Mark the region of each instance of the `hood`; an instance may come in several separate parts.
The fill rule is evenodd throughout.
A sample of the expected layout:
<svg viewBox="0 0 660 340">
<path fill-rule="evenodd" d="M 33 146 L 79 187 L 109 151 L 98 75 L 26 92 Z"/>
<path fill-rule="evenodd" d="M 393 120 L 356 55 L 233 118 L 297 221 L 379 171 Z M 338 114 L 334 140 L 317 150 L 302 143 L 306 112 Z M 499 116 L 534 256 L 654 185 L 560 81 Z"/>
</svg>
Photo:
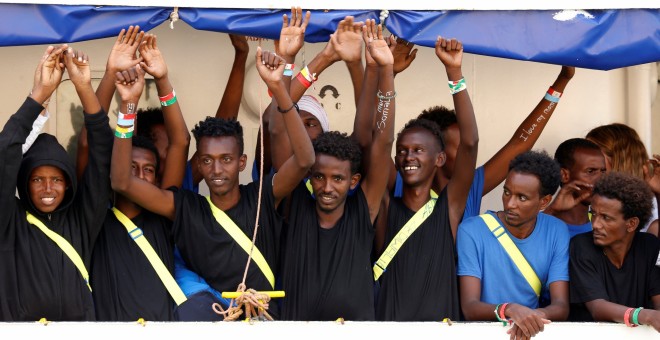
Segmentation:
<svg viewBox="0 0 660 340">
<path fill-rule="evenodd" d="M 77 186 L 77 182 L 73 163 L 69 157 L 65 149 L 60 145 L 55 136 L 45 133 L 41 133 L 37 138 L 28 151 L 24 154 L 18 175 L 17 184 L 17 189 L 22 202 L 26 205 L 26 209 L 34 213 L 41 214 L 35 207 L 29 195 L 28 184 L 29 178 L 33 170 L 37 167 L 45 165 L 49 165 L 59 168 L 65 173 L 69 184 L 62 202 L 54 212 L 57 212 L 67 208 L 72 203 Z"/>
</svg>

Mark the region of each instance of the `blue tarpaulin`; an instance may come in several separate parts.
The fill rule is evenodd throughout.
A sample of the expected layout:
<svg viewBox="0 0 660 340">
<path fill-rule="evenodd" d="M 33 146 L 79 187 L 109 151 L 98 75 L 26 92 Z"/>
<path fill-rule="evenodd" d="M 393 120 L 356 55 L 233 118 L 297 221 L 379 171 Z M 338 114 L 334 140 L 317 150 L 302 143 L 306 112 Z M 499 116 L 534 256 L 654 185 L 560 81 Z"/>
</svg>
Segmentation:
<svg viewBox="0 0 660 340">
<path fill-rule="evenodd" d="M 421 46 L 432 47 L 438 35 L 457 38 L 462 41 L 466 52 L 482 55 L 604 70 L 660 61 L 660 9 L 623 9 L 619 10 L 600 10 L 574 11 L 573 15 L 556 11 L 529 10 L 521 11 L 390 11 L 385 25 L 393 34 Z M 172 8 L 146 7 L 42 5 L 0 4 L 0 46 L 66 43 L 114 36 L 123 28 L 136 24 L 148 31 L 169 19 Z M 234 33 L 276 39 L 282 26 L 282 15 L 291 11 L 281 10 L 194 8 L 180 8 L 178 17 L 195 29 Z M 312 11 L 312 19 L 306 33 L 306 42 L 327 41 L 341 19 L 347 15 L 353 15 L 357 20 L 378 19 L 380 10 L 362 11 L 331 10 L 327 11 Z"/>
</svg>

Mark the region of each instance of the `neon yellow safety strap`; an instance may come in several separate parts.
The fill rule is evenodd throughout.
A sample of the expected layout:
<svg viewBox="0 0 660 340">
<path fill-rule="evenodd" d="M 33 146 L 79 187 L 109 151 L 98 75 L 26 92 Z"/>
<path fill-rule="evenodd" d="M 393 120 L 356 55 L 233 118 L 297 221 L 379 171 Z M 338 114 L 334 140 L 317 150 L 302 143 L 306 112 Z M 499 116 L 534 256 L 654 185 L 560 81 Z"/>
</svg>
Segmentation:
<svg viewBox="0 0 660 340">
<path fill-rule="evenodd" d="M 391 261 L 401 247 L 416 230 L 428 217 L 432 213 L 436 203 L 438 195 L 433 191 L 431 191 L 431 199 L 414 214 L 408 222 L 403 226 L 389 244 L 383 253 L 376 262 L 373 267 L 374 281 L 377 281 L 384 272 Z"/>
<path fill-rule="evenodd" d="M 172 275 L 143 234 L 142 230 L 134 224 L 131 220 L 115 207 L 111 208 L 117 218 L 126 229 L 129 235 L 136 243 L 143 252 L 146 257 L 151 264 L 167 290 L 177 305 L 180 305 L 187 300 L 186 296 L 176 282 Z"/>
<path fill-rule="evenodd" d="M 492 233 L 500 243 L 528 283 L 537 295 L 537 297 L 540 296 L 542 285 L 537 275 L 533 269 L 510 237 L 502 225 L 490 214 L 482 214 L 480 216 L 484 221 Z"/>
<path fill-rule="evenodd" d="M 89 283 L 89 275 L 83 261 L 78 253 L 68 241 L 60 235 L 55 232 L 51 230 L 41 221 L 36 217 L 29 213 L 31 212 L 26 212 L 27 216 L 27 221 L 31 224 L 37 227 L 60 247 L 62 250 L 70 259 L 77 268 L 81 274 L 87 286 L 91 293 L 92 289 Z"/>
<path fill-rule="evenodd" d="M 213 204 L 209 196 L 205 196 L 211 208 L 213 214 L 219 225 L 238 243 L 241 248 L 249 254 L 253 246 L 252 242 L 228 215 Z M 275 282 L 273 273 L 264 257 L 255 244 L 252 253 L 252 259 L 261 270 L 269 282 L 272 288 L 274 289 L 274 282 Z"/>
</svg>

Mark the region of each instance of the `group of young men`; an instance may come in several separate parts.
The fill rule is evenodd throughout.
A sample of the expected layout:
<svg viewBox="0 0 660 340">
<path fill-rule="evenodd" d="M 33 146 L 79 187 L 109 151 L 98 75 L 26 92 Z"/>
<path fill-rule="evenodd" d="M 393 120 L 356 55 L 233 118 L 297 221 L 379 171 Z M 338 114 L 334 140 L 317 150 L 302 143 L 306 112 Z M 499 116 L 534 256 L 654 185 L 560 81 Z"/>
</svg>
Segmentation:
<svg viewBox="0 0 660 340">
<path fill-rule="evenodd" d="M 156 37 L 133 27 L 120 33 L 110 55 L 105 76 L 94 94 L 86 55 L 67 46 L 48 49 L 38 66 L 31 95 L 0 132 L 1 209 L 0 216 L 0 321 L 25 321 L 42 319 L 120 321 L 221 320 L 234 301 L 223 300 L 219 292 L 248 288 L 260 291 L 285 290 L 285 299 L 270 302 L 267 314 L 281 320 L 375 320 L 392 321 L 497 320 L 514 325 L 508 330 L 512 338 L 529 339 L 554 320 L 597 320 L 649 325 L 660 331 L 660 243 L 655 236 L 637 232 L 651 218 L 653 193 L 644 181 L 620 173 L 605 174 L 605 160 L 598 146 L 581 137 L 561 143 L 553 159 L 545 152 L 530 151 L 554 111 L 575 69 L 564 66 L 554 84 L 504 147 L 476 171 L 478 135 L 475 117 L 462 70 L 463 45 L 457 40 L 438 37 L 434 52 L 445 68 L 455 110 L 436 107 L 407 122 L 395 138 L 396 94 L 393 78 L 415 59 L 412 47 L 383 36 L 382 27 L 371 20 L 356 24 L 351 16 L 343 19 L 325 49 L 294 77 L 292 67 L 311 16 L 297 8 L 285 17 L 276 53 L 256 49 L 256 68 L 273 97 L 264 114 L 264 161 L 255 183 L 239 184 L 239 173 L 248 166 L 241 125 L 236 119 L 248 44 L 234 35 L 235 66 L 217 115 L 199 122 L 193 130 L 197 152 L 188 160 L 190 137 Z M 53 136 L 42 133 L 23 156 L 21 150 L 44 103 L 56 89 L 66 69 L 86 111 L 77 171 Z M 362 44 L 366 66 L 355 71 L 356 114 L 353 134 L 330 131 L 323 108 L 303 94 L 325 68 L 337 61 L 362 65 Z M 154 77 L 162 109 L 162 121 L 140 123 L 141 112 L 136 106 L 144 88 L 144 72 Z M 504 181 L 501 210 L 480 214 L 481 198 Z M 115 89 L 121 98 L 113 144 L 107 114 Z M 205 198 L 192 189 L 203 179 L 211 194 Z M 660 165 L 656 162 L 651 176 L 660 182 Z M 394 59 L 403 55 L 408 64 L 402 67 Z"/>
</svg>

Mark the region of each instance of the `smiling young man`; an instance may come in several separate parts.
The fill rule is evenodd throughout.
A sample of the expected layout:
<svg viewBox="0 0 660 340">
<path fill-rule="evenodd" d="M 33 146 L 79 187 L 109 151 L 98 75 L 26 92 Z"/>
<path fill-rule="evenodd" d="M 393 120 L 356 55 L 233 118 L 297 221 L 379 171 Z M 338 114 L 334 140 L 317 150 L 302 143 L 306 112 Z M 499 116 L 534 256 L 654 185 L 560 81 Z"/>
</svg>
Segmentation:
<svg viewBox="0 0 660 340">
<path fill-rule="evenodd" d="M 561 188 L 550 205 L 545 209 L 544 213 L 557 217 L 566 223 L 571 237 L 581 233 L 589 232 L 592 228 L 589 213 L 589 208 L 592 191 L 594 185 L 606 170 L 605 159 L 597 144 L 583 138 L 574 138 L 562 142 L 558 147 L 555 153 L 555 158 L 561 169 Z"/>
<path fill-rule="evenodd" d="M 334 131 L 322 133 L 313 142 L 316 160 L 310 171 L 310 183 L 314 196 L 310 196 L 306 183 L 300 183 L 291 195 L 283 259 L 282 284 L 287 296 L 283 301 L 282 312 L 286 320 L 329 321 L 341 318 L 358 321 L 374 320 L 373 280 L 371 269 L 371 258 L 374 235 L 373 223 L 378 213 L 381 201 L 386 189 L 388 174 L 375 165 L 389 162 L 394 136 L 395 99 L 393 67 L 393 56 L 382 35 L 382 26 L 376 26 L 374 20 L 368 20 L 363 30 L 363 35 L 369 55 L 374 62 L 368 63 L 362 97 L 374 102 L 378 99 L 379 107 L 367 106 L 368 114 L 377 111 L 368 132 L 372 134 L 372 143 L 363 157 L 359 144 L 344 133 Z M 374 122 L 383 122 L 379 129 Z M 349 196 L 349 191 L 354 189 L 355 193 Z M 358 110 L 357 116 L 366 113 Z"/>
<path fill-rule="evenodd" d="M 638 231 L 652 216 L 653 205 L 652 201 L 653 195 L 647 184 L 638 178 L 622 173 L 614 172 L 603 176 L 594 186 L 591 206 L 593 231 L 573 237 L 570 244 L 571 306 L 571 321 L 601 321 L 620 322 L 632 327 L 636 325 L 651 325 L 655 330 L 660 331 L 660 269 L 659 265 L 660 242 L 656 236 Z"/>
<path fill-rule="evenodd" d="M 462 72 L 463 45 L 457 40 L 438 37 L 435 47 L 435 53 L 445 68 L 457 116 L 458 125 L 461 133 L 456 159 L 456 172 L 444 189 L 436 195 L 432 190 L 436 177 L 445 161 L 444 145 L 438 125 L 431 121 L 423 119 L 413 119 L 401 130 L 396 141 L 395 164 L 404 181 L 402 198 L 385 195 L 378 219 L 375 245 L 377 252 L 382 253 L 373 267 L 374 277 L 380 286 L 376 306 L 377 319 L 384 321 L 440 321 L 446 318 L 458 320 L 460 316 L 455 263 L 455 235 L 463 214 L 476 163 L 478 142 L 478 133 L 473 109 Z"/>
<path fill-rule="evenodd" d="M 33 90 L 21 108 L 9 119 L 0 135 L 0 256 L 0 321 L 37 321 L 42 318 L 55 321 L 91 321 L 95 320 L 94 305 L 88 279 L 88 270 L 93 246 L 105 216 L 109 191 L 109 173 L 112 136 L 107 117 L 93 91 L 88 56 L 65 45 L 56 48 L 48 47 L 37 69 Z M 68 154 L 53 135 L 41 134 L 23 157 L 21 147 L 32 128 L 32 124 L 43 109 L 42 104 L 47 101 L 60 83 L 64 69 L 64 64 L 81 102 L 89 138 L 89 161 L 81 180 L 76 179 L 74 166 Z M 19 198 L 14 197 L 18 188 Z"/>
<path fill-rule="evenodd" d="M 568 315 L 568 253 L 569 235 L 565 222 L 541 212 L 550 202 L 560 183 L 560 172 L 558 164 L 544 152 L 529 151 L 514 158 L 510 164 L 502 195 L 503 210 L 469 218 L 460 225 L 457 238 L 458 264 L 458 274 L 460 278 L 461 306 L 466 319 L 472 321 L 511 320 L 515 325 L 508 332 L 517 338 L 533 336 L 544 329 L 544 325 L 551 320 L 565 320 Z M 539 298 L 544 291 L 549 291 L 551 302 L 547 307 L 539 308 Z M 517 255 L 523 259 L 514 260 Z"/>
<path fill-rule="evenodd" d="M 205 198 L 194 192 L 172 188 L 165 190 L 133 176 L 130 171 L 130 140 L 116 137 L 113 153 L 112 176 L 113 188 L 140 206 L 172 220 L 173 237 L 183 258 L 190 267 L 207 281 L 212 288 L 218 291 L 235 291 L 242 282 L 256 220 L 258 207 L 260 207 L 259 228 L 252 257 L 245 283 L 247 288 L 265 291 L 274 289 L 274 275 L 278 269 L 281 222 L 276 210 L 280 203 L 300 182 L 314 161 L 313 147 L 294 105 L 290 98 L 282 80 L 284 61 L 274 53 L 264 52 L 257 48 L 256 67 L 275 98 L 293 146 L 293 154 L 282 166 L 277 174 L 265 177 L 263 181 L 263 193 L 259 202 L 259 183 L 254 182 L 247 185 L 239 185 L 239 173 L 245 169 L 247 158 L 243 151 L 243 129 L 238 121 L 208 117 L 192 129 L 197 143 L 197 166 L 209 188 L 210 196 Z M 247 250 L 240 245 L 247 238 Z M 276 315 L 275 304 L 271 304 L 271 311 Z"/>
</svg>

